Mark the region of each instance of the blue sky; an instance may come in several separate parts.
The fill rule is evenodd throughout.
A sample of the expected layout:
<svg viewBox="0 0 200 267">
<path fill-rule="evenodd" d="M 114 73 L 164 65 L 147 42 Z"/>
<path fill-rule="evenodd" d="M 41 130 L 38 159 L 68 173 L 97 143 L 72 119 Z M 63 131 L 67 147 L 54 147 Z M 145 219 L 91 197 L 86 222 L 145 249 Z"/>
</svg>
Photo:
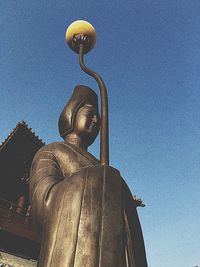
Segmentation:
<svg viewBox="0 0 200 267">
<path fill-rule="evenodd" d="M 177 266 L 192 267 L 200 263 L 200 203 L 199 199 L 200 171 L 200 31 L 200 1 L 154 0 L 123 1 L 105 0 L 100 1 L 28 0 L 1 0 L 0 5 L 1 12 L 0 21 L 0 94 L 1 98 L 0 141 L 2 142 L 19 121 L 24 119 L 47 144 L 60 139 L 57 128 L 59 114 L 76 84 L 88 85 L 98 91 L 95 81 L 80 70 L 77 57 L 65 44 L 65 30 L 72 21 L 83 18 L 93 24 L 97 32 L 97 45 L 85 58 L 86 64 L 101 74 L 107 86 L 109 98 L 110 122 L 110 163 L 119 170 L 134 194 L 144 199 L 147 206 L 139 211 L 144 236 L 149 267 L 173 267 Z M 89 150 L 98 157 L 99 151 L 99 140 Z"/>
</svg>

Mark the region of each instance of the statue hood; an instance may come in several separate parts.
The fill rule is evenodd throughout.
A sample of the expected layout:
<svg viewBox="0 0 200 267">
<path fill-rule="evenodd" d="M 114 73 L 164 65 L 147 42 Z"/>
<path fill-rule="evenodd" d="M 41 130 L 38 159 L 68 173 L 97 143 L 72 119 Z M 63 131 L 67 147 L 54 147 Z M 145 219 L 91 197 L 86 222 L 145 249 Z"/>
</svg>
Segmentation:
<svg viewBox="0 0 200 267">
<path fill-rule="evenodd" d="M 75 116 L 80 107 L 81 107 L 86 104 L 89 104 L 93 106 L 98 110 L 98 98 L 96 93 L 90 88 L 86 86 L 82 85 L 77 85 L 74 89 L 73 93 L 70 99 L 66 105 L 65 106 L 60 115 L 58 123 L 59 131 L 61 137 L 65 138 L 66 135 L 73 131 L 73 125 Z"/>
</svg>

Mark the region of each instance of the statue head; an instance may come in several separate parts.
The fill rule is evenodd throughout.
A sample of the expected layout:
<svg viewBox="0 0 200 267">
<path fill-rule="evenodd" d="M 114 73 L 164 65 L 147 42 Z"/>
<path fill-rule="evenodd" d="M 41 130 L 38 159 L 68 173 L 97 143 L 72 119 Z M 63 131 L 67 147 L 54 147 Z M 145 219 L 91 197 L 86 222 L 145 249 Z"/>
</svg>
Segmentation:
<svg viewBox="0 0 200 267">
<path fill-rule="evenodd" d="M 85 145 L 87 147 L 92 144 L 98 134 L 100 125 L 100 121 L 98 109 L 98 98 L 96 94 L 93 90 L 86 86 L 79 85 L 74 88 L 73 94 L 70 99 L 64 108 L 60 115 L 58 124 L 61 137 L 66 140 L 68 136 L 73 134 L 80 138 Z"/>
</svg>

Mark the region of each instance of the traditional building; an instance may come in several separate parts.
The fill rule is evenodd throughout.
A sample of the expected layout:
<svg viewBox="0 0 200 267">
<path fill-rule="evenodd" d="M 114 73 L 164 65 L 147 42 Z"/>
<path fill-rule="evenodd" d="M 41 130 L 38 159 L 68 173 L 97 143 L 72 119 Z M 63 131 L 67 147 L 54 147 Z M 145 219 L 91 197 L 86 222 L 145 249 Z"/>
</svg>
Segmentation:
<svg viewBox="0 0 200 267">
<path fill-rule="evenodd" d="M 39 251 L 40 239 L 36 229 L 35 228 L 30 214 L 29 195 L 29 188 L 28 190 L 30 168 L 32 160 L 35 154 L 44 144 L 32 131 L 24 121 L 18 123 L 10 134 L 0 146 L 0 249 L 4 256 L 5 252 L 26 258 L 37 259 Z"/>
</svg>

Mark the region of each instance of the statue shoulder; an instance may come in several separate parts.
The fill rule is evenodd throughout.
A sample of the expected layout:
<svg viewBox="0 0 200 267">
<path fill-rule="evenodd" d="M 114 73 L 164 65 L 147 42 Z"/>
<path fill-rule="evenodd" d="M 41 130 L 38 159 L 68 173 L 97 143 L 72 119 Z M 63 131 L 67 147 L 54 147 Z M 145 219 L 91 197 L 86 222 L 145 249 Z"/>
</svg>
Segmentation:
<svg viewBox="0 0 200 267">
<path fill-rule="evenodd" d="M 49 144 L 42 147 L 36 154 L 32 163 L 32 166 L 46 166 L 50 164 L 55 165 L 60 169 L 61 169 L 64 177 L 68 176 L 73 172 L 83 167 L 94 165 L 98 165 L 98 160 L 89 153 L 88 152 L 64 142 L 55 142 L 50 144 Z"/>
<path fill-rule="evenodd" d="M 48 144 L 44 146 L 37 151 L 36 155 L 41 155 L 39 154 L 47 153 L 55 155 L 64 149 L 67 150 L 71 150 L 65 146 L 64 143 L 65 142 L 54 142 L 49 144 Z"/>
<path fill-rule="evenodd" d="M 34 157 L 34 160 L 35 162 L 41 159 L 45 159 L 58 160 L 56 161 L 61 162 L 63 161 L 63 157 L 65 157 L 65 161 L 69 161 L 67 159 L 76 157 L 75 156 L 76 152 L 71 149 L 70 147 L 65 145 L 64 142 L 54 142 L 44 146 L 38 150 Z"/>
</svg>

